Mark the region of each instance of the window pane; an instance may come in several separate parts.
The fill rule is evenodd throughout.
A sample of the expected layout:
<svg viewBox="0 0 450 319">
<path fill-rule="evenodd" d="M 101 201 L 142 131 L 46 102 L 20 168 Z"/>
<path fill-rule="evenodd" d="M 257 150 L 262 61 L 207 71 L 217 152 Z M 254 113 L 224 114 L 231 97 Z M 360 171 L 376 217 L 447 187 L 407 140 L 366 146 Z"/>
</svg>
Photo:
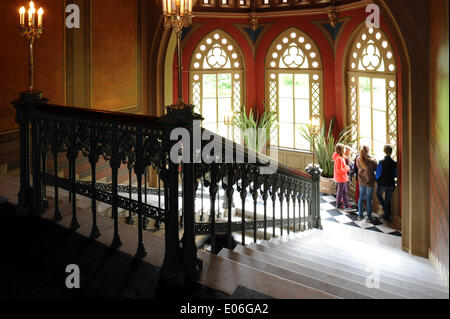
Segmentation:
<svg viewBox="0 0 450 319">
<path fill-rule="evenodd" d="M 371 107 L 371 98 L 370 89 L 371 91 L 370 84 L 370 78 L 366 77 L 361 77 L 359 78 L 360 94 L 360 106 Z"/>
<path fill-rule="evenodd" d="M 217 100 L 214 98 L 206 98 L 204 99 L 203 100 L 203 114 L 202 114 L 205 119 L 203 122 L 206 123 L 216 123 L 217 121 Z"/>
<path fill-rule="evenodd" d="M 382 143 L 376 140 L 374 142 L 374 150 L 372 150 L 375 158 L 379 161 L 379 160 L 383 159 L 385 155 L 383 150 L 385 143 Z"/>
<path fill-rule="evenodd" d="M 309 94 L 310 90 L 309 85 L 309 74 L 295 74 L 295 98 L 300 98 L 309 99 Z"/>
<path fill-rule="evenodd" d="M 232 87 L 231 74 L 218 74 L 218 91 L 219 97 L 231 97 Z"/>
<path fill-rule="evenodd" d="M 280 98 L 279 110 L 280 126 L 280 135 L 279 142 L 281 147 L 294 148 L 294 139 L 293 116 L 293 98 Z"/>
<path fill-rule="evenodd" d="M 218 121 L 220 122 L 224 122 L 225 115 L 226 117 L 232 109 L 231 106 L 231 97 L 227 98 L 219 98 L 218 113 Z"/>
<path fill-rule="evenodd" d="M 280 98 L 293 98 L 293 75 L 291 74 L 279 74 L 279 94 Z"/>
<path fill-rule="evenodd" d="M 206 129 L 212 132 L 216 133 L 217 127 L 217 123 L 215 122 L 202 122 L 202 126 Z"/>
<path fill-rule="evenodd" d="M 386 80 L 384 79 L 375 78 L 372 80 L 373 88 L 373 108 L 382 111 L 386 111 Z"/>
<path fill-rule="evenodd" d="M 295 99 L 295 119 L 296 123 L 308 123 L 310 119 L 310 109 L 309 100 L 305 99 Z"/>
<path fill-rule="evenodd" d="M 203 97 L 205 98 L 212 97 L 216 97 L 216 74 L 205 74 L 203 77 Z M 205 108 L 204 106 L 204 110 L 205 112 Z"/>
<path fill-rule="evenodd" d="M 383 155 L 383 148 L 387 141 L 386 138 L 386 112 L 374 111 L 373 116 L 374 114 L 374 153 L 378 155 Z"/>
<path fill-rule="evenodd" d="M 310 145 L 307 140 L 303 138 L 302 133 L 301 135 L 300 127 L 305 127 L 303 128 L 308 129 L 308 126 L 306 125 L 298 125 L 296 126 L 295 137 L 295 148 L 298 149 L 306 150 L 310 150 Z"/>
<path fill-rule="evenodd" d="M 218 129 L 217 134 L 218 134 L 228 139 L 231 139 L 232 137 L 232 131 L 231 126 L 228 126 L 223 123 L 223 119 L 222 121 L 219 121 L 218 125 Z"/>
<path fill-rule="evenodd" d="M 290 122 L 292 123 L 294 118 L 293 109 L 293 100 L 290 98 L 282 98 L 280 99 L 279 112 L 279 116 L 280 122 Z"/>
<path fill-rule="evenodd" d="M 361 144 L 365 144 L 369 146 L 371 146 L 371 131 L 372 123 L 371 112 L 370 108 L 365 107 L 361 107 L 360 110 L 360 134 L 362 138 L 368 138 L 369 142 L 365 141 L 365 142 L 361 141 Z"/>
<path fill-rule="evenodd" d="M 293 123 L 291 122 L 281 122 L 280 125 L 280 146 L 283 147 L 290 148 L 294 148 L 294 130 Z"/>
</svg>

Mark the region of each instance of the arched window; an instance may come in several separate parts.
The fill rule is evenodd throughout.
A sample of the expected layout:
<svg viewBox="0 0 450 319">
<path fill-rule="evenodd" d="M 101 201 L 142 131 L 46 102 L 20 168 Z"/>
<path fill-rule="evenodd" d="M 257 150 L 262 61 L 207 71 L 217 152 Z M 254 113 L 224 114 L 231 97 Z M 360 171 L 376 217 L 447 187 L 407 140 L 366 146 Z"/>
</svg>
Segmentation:
<svg viewBox="0 0 450 319">
<path fill-rule="evenodd" d="M 323 77 L 321 56 L 317 46 L 306 34 L 295 28 L 290 28 L 279 35 L 272 43 L 266 56 L 266 106 L 278 114 L 279 126 L 277 130 L 273 130 L 271 138 L 271 145 L 285 148 L 301 150 L 310 150 L 311 146 L 302 136 L 299 128 L 302 126 L 306 127 L 313 117 L 322 118 L 322 81 Z"/>
<path fill-rule="evenodd" d="M 382 29 L 367 28 L 364 24 L 356 35 L 348 54 L 347 68 L 348 78 L 347 76 L 349 122 L 352 126 L 352 134 L 354 138 L 360 137 L 358 144 L 370 146 L 372 152 L 378 159 L 384 157 L 383 148 L 384 144 L 391 144 L 394 149 L 392 157 L 397 159 L 397 79 L 396 75 L 397 67 L 393 49 Z"/>
<path fill-rule="evenodd" d="M 239 49 L 236 43 L 228 34 L 221 30 L 215 30 L 203 38 L 199 43 L 195 49 L 192 56 L 190 66 L 190 89 L 191 101 L 195 106 L 195 110 L 204 117 L 203 126 L 207 129 L 230 139 L 239 133 L 234 131 L 232 125 L 225 123 L 225 118 L 229 116 L 232 112 L 238 112 L 244 104 L 243 95 L 244 71 L 244 63 Z"/>
</svg>

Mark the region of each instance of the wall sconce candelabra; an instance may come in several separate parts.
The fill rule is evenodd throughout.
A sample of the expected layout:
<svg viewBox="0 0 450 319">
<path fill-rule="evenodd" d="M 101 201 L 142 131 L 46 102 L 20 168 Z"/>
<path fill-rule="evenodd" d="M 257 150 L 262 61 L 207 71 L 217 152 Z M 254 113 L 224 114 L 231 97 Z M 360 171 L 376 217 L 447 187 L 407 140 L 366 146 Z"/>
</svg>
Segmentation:
<svg viewBox="0 0 450 319">
<path fill-rule="evenodd" d="M 310 130 L 312 138 L 313 144 L 312 148 L 313 158 L 313 167 L 315 164 L 315 145 L 316 139 L 319 133 L 320 125 L 320 119 L 317 117 L 313 117 L 310 121 Z"/>
<path fill-rule="evenodd" d="M 178 101 L 170 108 L 177 109 L 183 109 L 187 108 L 187 104 L 183 102 L 182 93 L 182 58 L 181 37 L 183 28 L 189 26 L 192 22 L 192 8 L 193 0 L 162 0 L 164 15 L 164 26 L 166 29 L 173 28 L 174 31 L 177 38 L 178 71 Z"/>
<path fill-rule="evenodd" d="M 24 6 L 19 9 L 20 25 L 20 31 L 22 36 L 28 40 L 29 44 L 29 82 L 28 86 L 27 93 L 34 93 L 34 77 L 33 73 L 34 61 L 34 40 L 39 39 L 43 31 L 43 18 L 44 10 L 41 8 L 36 12 L 35 4 L 32 0 L 29 4 L 28 14 L 26 17 L 26 10 Z"/>
</svg>

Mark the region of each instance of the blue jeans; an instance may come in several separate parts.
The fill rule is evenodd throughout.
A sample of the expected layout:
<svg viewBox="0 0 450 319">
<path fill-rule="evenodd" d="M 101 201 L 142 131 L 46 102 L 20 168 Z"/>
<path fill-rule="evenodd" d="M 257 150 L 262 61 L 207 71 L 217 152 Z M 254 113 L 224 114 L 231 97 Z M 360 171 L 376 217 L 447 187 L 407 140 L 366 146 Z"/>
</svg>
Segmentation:
<svg viewBox="0 0 450 319">
<path fill-rule="evenodd" d="M 359 185 L 359 191 L 360 195 L 358 203 L 358 215 L 361 219 L 363 217 L 364 209 L 364 200 L 366 200 L 367 214 L 367 219 L 372 219 L 372 200 L 374 187 L 370 187 L 361 185 Z"/>
<path fill-rule="evenodd" d="M 394 186 L 382 186 L 378 185 L 377 190 L 377 196 L 379 201 L 383 208 L 384 213 L 383 218 L 387 220 L 389 220 L 389 219 L 391 215 L 391 205 L 392 195 L 394 191 Z M 385 193 L 385 197 L 383 200 L 382 194 Z"/>
</svg>

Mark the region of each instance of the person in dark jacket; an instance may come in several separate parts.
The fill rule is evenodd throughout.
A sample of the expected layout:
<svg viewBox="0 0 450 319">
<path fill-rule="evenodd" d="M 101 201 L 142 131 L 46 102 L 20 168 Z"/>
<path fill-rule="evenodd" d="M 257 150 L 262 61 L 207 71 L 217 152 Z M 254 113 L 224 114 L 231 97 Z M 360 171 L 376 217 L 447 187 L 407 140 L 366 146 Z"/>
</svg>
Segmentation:
<svg viewBox="0 0 450 319">
<path fill-rule="evenodd" d="M 392 145 L 385 145 L 384 148 L 385 158 L 379 162 L 376 172 L 376 178 L 378 186 L 377 189 L 377 197 L 379 201 L 383 208 L 384 214 L 382 217 L 384 220 L 389 221 L 391 214 L 391 205 L 392 195 L 394 191 L 395 187 L 395 178 L 397 178 L 397 164 L 391 157 L 393 150 Z M 385 194 L 385 198 L 382 197 L 383 193 Z"/>
</svg>

